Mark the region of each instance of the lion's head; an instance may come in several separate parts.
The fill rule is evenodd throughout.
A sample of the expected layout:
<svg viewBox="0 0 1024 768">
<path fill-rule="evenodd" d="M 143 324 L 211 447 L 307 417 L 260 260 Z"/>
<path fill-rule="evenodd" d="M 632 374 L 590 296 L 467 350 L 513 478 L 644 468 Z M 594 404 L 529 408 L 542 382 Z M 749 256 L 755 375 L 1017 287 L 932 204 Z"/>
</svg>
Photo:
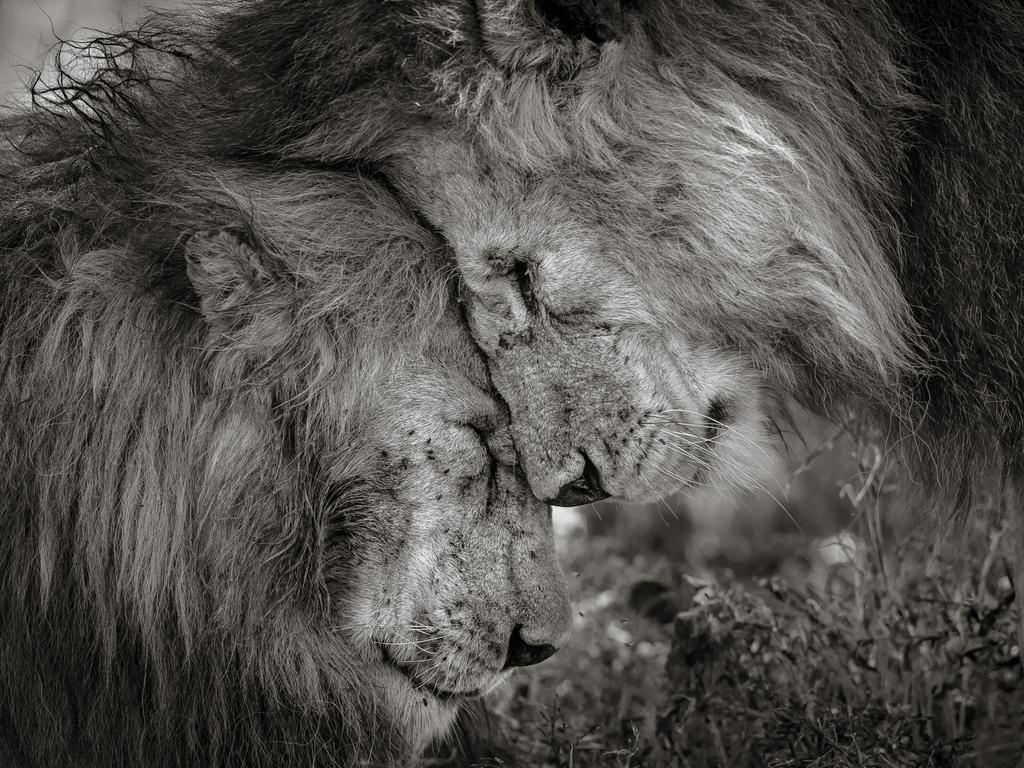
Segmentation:
<svg viewBox="0 0 1024 768">
<path fill-rule="evenodd" d="M 825 412 L 838 401 L 894 407 L 912 359 L 912 323 L 892 265 L 899 244 L 885 205 L 898 159 L 900 105 L 909 100 L 899 68 L 891 59 L 886 19 L 872 9 L 816 11 L 793 3 L 785 15 L 758 4 L 494 2 L 458 23 L 456 14 L 420 15 L 420 35 L 447 46 L 447 60 L 428 79 L 444 115 L 407 131 L 403 148 L 390 154 L 384 166 L 402 192 L 450 242 L 459 264 L 470 326 L 489 361 L 495 385 L 511 409 L 516 443 L 534 493 L 554 503 L 575 504 L 611 495 L 645 500 L 683 487 L 756 486 L 775 456 L 772 419 L 780 394 L 791 394 Z"/>
<path fill-rule="evenodd" d="M 17 181 L 4 185 L 3 259 L 2 412 L 3 571 L 0 696 L 6 750 L 26 765 L 57 765 L 70 752 L 81 765 L 224 765 L 339 764 L 409 758 L 447 727 L 463 699 L 488 692 L 518 666 L 541 661 L 563 643 L 569 622 L 565 584 L 555 558 L 548 513 L 514 471 L 506 408 L 491 395 L 486 368 L 456 308 L 445 250 L 380 185 L 353 174 L 306 171 L 262 172 L 183 160 L 178 167 L 143 177 L 145 186 L 75 171 L 78 187 L 69 195 L 64 168 L 9 168 Z"/>
</svg>

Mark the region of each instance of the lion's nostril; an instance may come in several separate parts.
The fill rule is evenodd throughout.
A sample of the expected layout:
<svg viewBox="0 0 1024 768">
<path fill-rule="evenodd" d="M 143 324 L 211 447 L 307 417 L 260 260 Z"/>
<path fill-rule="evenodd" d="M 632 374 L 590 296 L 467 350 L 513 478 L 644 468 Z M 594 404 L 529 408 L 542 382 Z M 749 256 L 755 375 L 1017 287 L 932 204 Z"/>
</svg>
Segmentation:
<svg viewBox="0 0 1024 768">
<path fill-rule="evenodd" d="M 585 452 L 581 452 L 584 460 L 583 472 L 580 477 L 562 486 L 556 497 L 544 501 L 551 506 L 572 507 L 592 503 L 608 498 L 610 494 L 606 492 L 602 486 L 599 471 Z"/>
<path fill-rule="evenodd" d="M 555 646 L 548 644 L 534 645 L 527 642 L 521 636 L 521 626 L 517 625 L 513 630 L 510 639 L 504 668 L 528 666 L 540 663 L 553 655 L 558 650 Z"/>
</svg>

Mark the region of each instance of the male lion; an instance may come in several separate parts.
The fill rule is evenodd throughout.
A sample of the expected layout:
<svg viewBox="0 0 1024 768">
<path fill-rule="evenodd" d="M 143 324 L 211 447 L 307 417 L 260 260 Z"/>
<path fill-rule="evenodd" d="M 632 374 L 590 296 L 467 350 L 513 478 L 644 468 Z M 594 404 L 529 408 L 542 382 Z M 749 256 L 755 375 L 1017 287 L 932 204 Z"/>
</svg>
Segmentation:
<svg viewBox="0 0 1024 768">
<path fill-rule="evenodd" d="M 688 487 L 756 484 L 772 448 L 772 414 L 787 395 L 832 417 L 851 407 L 874 418 L 912 466 L 915 482 L 951 511 L 967 508 L 992 466 L 1000 466 L 1012 496 L 1024 473 L 1024 212 L 1024 7 L 1015 2 L 920 3 L 909 0 L 694 0 L 482 0 L 473 6 L 432 2 L 408 23 L 423 51 L 431 44 L 444 50 L 428 77 L 437 111 L 382 162 L 399 191 L 451 244 L 460 267 L 469 322 L 488 359 L 496 388 L 511 408 L 516 446 L 535 494 L 555 502 L 580 503 L 611 495 L 645 500 Z"/>
<path fill-rule="evenodd" d="M 24 154 L 0 154 L 0 753 L 3 766 L 329 766 L 406 764 L 450 724 L 461 702 L 495 687 L 514 667 L 542 661 L 564 641 L 569 621 L 566 588 L 555 557 L 548 513 L 514 472 L 506 409 L 490 394 L 485 365 L 456 310 L 445 250 L 380 183 L 351 172 L 278 167 L 243 161 L 213 163 L 178 146 L 158 157 L 139 154 L 130 137 L 79 144 L 78 119 L 59 114 L 17 126 Z"/>
</svg>

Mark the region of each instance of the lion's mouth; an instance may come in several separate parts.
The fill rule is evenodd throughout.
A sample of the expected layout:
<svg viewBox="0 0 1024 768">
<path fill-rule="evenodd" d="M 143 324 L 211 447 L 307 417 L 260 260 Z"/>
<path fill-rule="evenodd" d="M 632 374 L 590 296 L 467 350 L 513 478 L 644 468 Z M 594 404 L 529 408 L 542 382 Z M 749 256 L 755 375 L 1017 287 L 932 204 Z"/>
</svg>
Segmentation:
<svg viewBox="0 0 1024 768">
<path fill-rule="evenodd" d="M 412 665 L 397 660 L 383 643 L 378 642 L 377 645 L 384 663 L 406 678 L 416 691 L 427 693 L 439 701 L 456 703 L 461 700 L 478 697 L 482 692 L 478 689 L 467 691 L 453 691 L 439 687 L 421 678 L 417 671 Z"/>
</svg>

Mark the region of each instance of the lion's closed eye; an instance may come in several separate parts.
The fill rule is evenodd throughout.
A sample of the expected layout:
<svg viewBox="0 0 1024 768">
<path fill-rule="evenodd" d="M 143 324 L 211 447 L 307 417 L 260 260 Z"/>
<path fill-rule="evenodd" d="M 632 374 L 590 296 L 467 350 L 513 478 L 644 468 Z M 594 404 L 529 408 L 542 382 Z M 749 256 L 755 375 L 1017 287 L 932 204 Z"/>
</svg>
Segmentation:
<svg viewBox="0 0 1024 768">
<path fill-rule="evenodd" d="M 513 262 L 509 275 L 513 278 L 519 291 L 521 299 L 528 313 L 532 315 L 536 314 L 540 308 L 540 303 L 535 289 L 536 271 L 526 259 L 519 259 Z"/>
<path fill-rule="evenodd" d="M 487 430 L 471 423 L 449 423 L 444 435 L 441 439 L 438 447 L 446 470 L 456 477 L 469 479 L 488 476 L 494 465 L 494 458 L 489 447 Z"/>
</svg>

